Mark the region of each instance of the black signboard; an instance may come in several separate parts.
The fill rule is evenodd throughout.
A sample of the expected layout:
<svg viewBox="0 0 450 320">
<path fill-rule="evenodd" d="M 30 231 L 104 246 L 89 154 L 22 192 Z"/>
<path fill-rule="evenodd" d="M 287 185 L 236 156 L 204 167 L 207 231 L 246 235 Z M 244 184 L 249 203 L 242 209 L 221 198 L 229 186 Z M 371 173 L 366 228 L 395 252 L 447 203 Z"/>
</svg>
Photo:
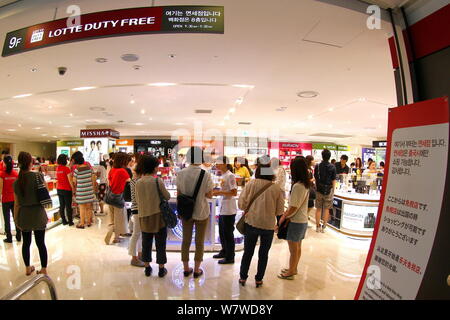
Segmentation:
<svg viewBox="0 0 450 320">
<path fill-rule="evenodd" d="M 387 146 L 387 141 L 373 141 L 372 143 L 372 147 L 375 148 L 386 148 Z"/>
</svg>

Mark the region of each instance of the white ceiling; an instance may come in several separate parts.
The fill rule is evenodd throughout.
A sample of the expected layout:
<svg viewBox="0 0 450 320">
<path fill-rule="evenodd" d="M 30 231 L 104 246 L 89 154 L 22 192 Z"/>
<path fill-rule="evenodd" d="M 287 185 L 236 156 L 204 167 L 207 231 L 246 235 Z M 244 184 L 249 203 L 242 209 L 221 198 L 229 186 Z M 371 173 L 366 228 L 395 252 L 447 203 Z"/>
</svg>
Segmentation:
<svg viewBox="0 0 450 320">
<path fill-rule="evenodd" d="M 395 86 L 387 38 L 391 30 L 389 24 L 382 22 L 382 30 L 369 30 L 366 26 L 367 17 L 363 14 L 312 0 L 281 0 L 274 2 L 255 0 L 238 1 L 196 0 L 194 4 L 225 5 L 225 35 L 199 34 L 155 34 L 109 38 L 66 44 L 32 51 L 0 59 L 0 141 L 23 139 L 38 141 L 56 140 L 79 136 L 79 129 L 91 126 L 115 128 L 124 136 L 167 135 L 180 128 L 193 132 L 194 121 L 201 121 L 203 129 L 232 130 L 237 135 L 246 134 L 279 133 L 281 138 L 295 141 L 323 141 L 362 144 L 387 136 L 387 110 L 396 104 Z M 31 25 L 52 20 L 57 6 L 57 18 L 66 17 L 65 9 L 73 1 L 32 1 L 23 0 L 17 8 L 11 5 L 0 11 L 0 38 L 2 42 L 7 32 Z M 78 0 L 82 13 L 150 5 L 150 1 L 130 0 L 125 2 L 116 0 Z M 319 138 L 310 135 L 316 133 L 333 133 L 353 136 L 345 139 Z M 297 91 L 312 90 L 320 93 L 318 97 L 311 99 L 297 98 Z M 135 53 L 141 58 L 136 62 L 124 62 L 119 57 L 126 53 Z M 154 87 L 146 84 L 163 82 L 178 84 L 170 87 Z M 183 1 L 155 1 L 157 5 L 185 4 Z M 195 114 L 194 109 L 213 109 L 212 115 Z M 70 91 L 71 88 L 94 86 L 99 88 L 87 91 Z M 59 76 L 57 70 L 60 65 L 69 68 L 65 76 Z M 233 106 L 238 110 L 225 122 L 224 118 Z M 13 96 L 32 92 L 30 97 L 13 100 Z M 91 111 L 89 107 L 104 107 L 109 116 L 100 111 Z M 108 58 L 108 62 L 101 64 L 94 61 L 98 57 Z M 250 121 L 252 126 L 238 125 L 238 121 Z M 235 87 L 236 83 L 250 85 L 254 88 Z M 235 104 L 238 98 L 244 98 L 242 105 Z M 276 112 L 279 107 L 287 107 L 285 112 Z M 132 69 L 135 64 L 141 66 L 140 70 Z"/>
</svg>

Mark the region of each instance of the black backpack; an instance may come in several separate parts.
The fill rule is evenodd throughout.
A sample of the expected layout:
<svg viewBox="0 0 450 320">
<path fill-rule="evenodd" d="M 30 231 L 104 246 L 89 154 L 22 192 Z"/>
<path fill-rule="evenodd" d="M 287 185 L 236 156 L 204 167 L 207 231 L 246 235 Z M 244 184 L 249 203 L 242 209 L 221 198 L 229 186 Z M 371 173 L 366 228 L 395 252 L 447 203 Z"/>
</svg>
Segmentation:
<svg viewBox="0 0 450 320">
<path fill-rule="evenodd" d="M 319 179 L 316 182 L 316 186 L 317 192 L 318 192 L 324 195 L 329 195 L 331 192 L 332 187 L 331 183 L 330 185 L 322 183 L 321 170 L 321 166 L 323 163 L 319 164 L 318 164 L 316 169 L 318 174 Z"/>
<path fill-rule="evenodd" d="M 201 172 L 195 188 L 194 194 L 191 196 L 180 194 L 177 195 L 177 209 L 179 217 L 180 217 L 186 221 L 191 219 L 193 214 L 194 209 L 196 200 L 202 181 L 205 174 L 205 170 L 201 170 Z"/>
</svg>

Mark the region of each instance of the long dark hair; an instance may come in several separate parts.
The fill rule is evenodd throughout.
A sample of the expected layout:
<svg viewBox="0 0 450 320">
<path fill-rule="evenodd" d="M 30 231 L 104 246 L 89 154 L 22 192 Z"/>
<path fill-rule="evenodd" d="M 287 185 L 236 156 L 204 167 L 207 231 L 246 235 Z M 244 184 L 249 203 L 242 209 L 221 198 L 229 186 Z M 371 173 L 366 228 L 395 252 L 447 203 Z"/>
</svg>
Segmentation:
<svg viewBox="0 0 450 320">
<path fill-rule="evenodd" d="M 13 168 L 13 164 L 12 157 L 10 156 L 5 156 L 3 160 L 4 163 L 6 167 L 6 170 L 5 170 L 7 174 L 10 174 L 12 172 Z"/>
<path fill-rule="evenodd" d="M 302 156 L 298 156 L 300 157 L 297 157 L 292 161 L 290 165 L 292 180 L 292 186 L 296 183 L 300 183 L 304 184 L 305 188 L 308 189 L 311 187 L 311 182 L 308 173 L 308 166 L 306 162 L 306 159 Z"/>
<path fill-rule="evenodd" d="M 20 190 L 22 194 L 23 195 L 25 191 L 25 179 L 24 175 L 29 171 L 30 166 L 32 162 L 32 158 L 31 154 L 27 152 L 21 151 L 19 154 L 18 159 L 19 169 L 20 169 L 17 181 Z"/>
<path fill-rule="evenodd" d="M 356 168 L 357 168 L 361 169 L 362 167 L 362 162 L 361 158 L 358 157 L 356 160 L 356 166 L 355 164 Z"/>
</svg>

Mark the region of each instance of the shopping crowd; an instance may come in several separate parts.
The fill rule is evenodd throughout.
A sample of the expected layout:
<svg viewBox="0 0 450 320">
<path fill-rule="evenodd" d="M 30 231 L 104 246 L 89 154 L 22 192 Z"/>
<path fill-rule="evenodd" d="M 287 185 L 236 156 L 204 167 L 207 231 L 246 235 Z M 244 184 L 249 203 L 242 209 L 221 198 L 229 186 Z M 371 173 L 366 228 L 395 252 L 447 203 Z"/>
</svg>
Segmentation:
<svg viewBox="0 0 450 320">
<path fill-rule="evenodd" d="M 184 276 L 197 278 L 203 275 L 202 265 L 206 231 L 210 217 L 208 202 L 214 195 L 220 197 L 219 233 L 222 250 L 213 257 L 221 264 L 233 264 L 235 260 L 235 246 L 234 231 L 236 227 L 244 236 L 244 249 L 241 261 L 239 283 L 244 287 L 258 239 L 260 243 L 255 281 L 256 287 L 262 286 L 274 234 L 287 241 L 290 253 L 289 266 L 278 273 L 280 279 L 293 280 L 298 273 L 302 241 L 306 235 L 309 217 L 315 210 L 316 232 L 325 232 L 333 197 L 336 174 L 352 171 L 361 173 L 363 169 L 359 157 L 352 169 L 347 166 L 348 157 L 343 155 L 338 163 L 332 164 L 330 150 L 322 150 L 322 161 L 317 164 L 312 156 L 297 156 L 290 164 L 291 185 L 288 190 L 288 205 L 285 207 L 286 189 L 286 173 L 278 160 L 263 156 L 251 167 L 246 159 L 235 158 L 232 165 L 226 156 L 217 157 L 213 164 L 210 156 L 198 147 L 191 147 L 185 157 L 177 158 L 176 187 L 177 195 L 185 195 L 192 198 L 191 217 L 180 218 L 182 226 L 181 260 L 184 266 Z M 128 154 L 120 152 L 104 156 L 99 165 L 95 167 L 85 160 L 82 153 L 78 151 L 69 158 L 62 153 L 57 159 L 56 178 L 62 224 L 82 229 L 90 227 L 95 223 L 94 210 L 108 215 L 108 229 L 104 239 L 106 245 L 123 241 L 124 237 L 130 237 L 128 251 L 132 266 L 144 268 L 145 277 L 152 274 L 152 248 L 155 241 L 156 261 L 159 277 L 164 277 L 168 272 L 165 266 L 167 262 L 166 248 L 168 227 L 161 204 L 172 196 L 157 173 L 161 166 L 167 167 L 168 160 L 155 157 L 149 154 Z M 23 240 L 22 253 L 27 276 L 36 271 L 30 264 L 30 247 L 33 232 L 39 252 L 41 267 L 38 273 L 47 274 L 47 250 L 45 244 L 45 233 L 48 220 L 43 200 L 47 185 L 42 174 L 32 170 L 35 160 L 28 152 L 20 152 L 18 159 L 19 174 L 14 170 L 12 157 L 4 153 L 0 165 L 0 191 L 5 225 L 6 243 L 12 243 L 10 220 L 12 214 L 16 229 L 16 241 Z M 221 187 L 214 185 L 211 171 L 212 167 L 221 173 Z M 195 245 L 194 264 L 190 265 L 190 249 L 195 226 Z M 243 211 L 243 217 L 236 223 L 237 208 Z M 78 224 L 74 224 L 75 211 L 79 217 Z M 369 171 L 374 170 L 374 165 L 369 163 Z M 238 200 L 238 185 L 242 187 Z M 131 203 L 128 209 L 126 203 Z"/>
</svg>

